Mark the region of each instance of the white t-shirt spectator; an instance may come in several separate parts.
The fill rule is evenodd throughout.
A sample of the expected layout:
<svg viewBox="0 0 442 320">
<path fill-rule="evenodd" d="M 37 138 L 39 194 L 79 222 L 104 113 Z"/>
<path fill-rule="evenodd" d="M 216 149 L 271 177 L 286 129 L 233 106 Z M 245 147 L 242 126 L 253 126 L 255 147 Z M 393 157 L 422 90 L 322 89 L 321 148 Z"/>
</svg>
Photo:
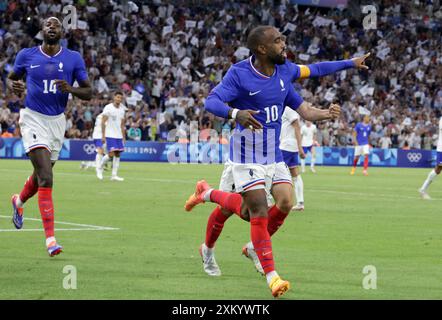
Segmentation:
<svg viewBox="0 0 442 320">
<path fill-rule="evenodd" d="M 391 138 L 387 136 L 382 136 L 384 137 L 381 137 L 379 141 L 380 145 L 381 148 L 383 149 L 387 149 L 391 147 L 392 143 Z"/>
</svg>

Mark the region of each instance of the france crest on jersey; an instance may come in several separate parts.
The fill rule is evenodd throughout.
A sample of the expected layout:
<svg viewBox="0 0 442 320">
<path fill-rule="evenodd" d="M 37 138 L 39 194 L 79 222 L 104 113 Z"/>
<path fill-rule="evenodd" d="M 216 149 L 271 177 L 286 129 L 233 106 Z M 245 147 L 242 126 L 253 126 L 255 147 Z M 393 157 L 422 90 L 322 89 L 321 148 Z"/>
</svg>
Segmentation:
<svg viewBox="0 0 442 320">
<path fill-rule="evenodd" d="M 67 103 L 69 94 L 60 92 L 55 84 L 55 80 L 65 80 L 72 86 L 74 81 L 81 82 L 88 79 L 84 61 L 78 52 L 61 47 L 59 52 L 52 57 L 43 52 L 41 46 L 31 47 L 20 50 L 16 57 L 13 72 L 20 76 L 26 73 L 26 81 L 27 93 L 25 101 L 25 106 L 30 109 L 43 114 L 53 116 L 63 113 Z"/>
<path fill-rule="evenodd" d="M 293 87 L 292 82 L 300 76 L 300 67 L 288 61 L 281 65 L 276 65 L 273 76 L 267 76 L 259 72 L 253 65 L 253 56 L 230 67 L 221 83 L 214 88 L 210 95 L 216 95 L 222 102 L 228 102 L 231 107 L 243 110 L 249 109 L 259 111 L 254 117 L 262 124 L 263 128 L 261 132 L 253 132 L 247 128 L 242 128 L 239 122 L 230 140 L 230 160 L 235 163 L 252 163 L 267 164 L 284 161 L 279 147 L 279 142 L 281 126 L 281 117 L 286 105 L 295 110 L 300 106 L 303 100 Z"/>
<path fill-rule="evenodd" d="M 355 129 L 354 129 L 356 132 L 357 133 L 356 138 L 358 145 L 365 145 L 369 144 L 369 138 L 371 131 L 371 125 L 369 124 L 365 124 L 361 122 L 359 122 L 355 127 Z"/>
</svg>

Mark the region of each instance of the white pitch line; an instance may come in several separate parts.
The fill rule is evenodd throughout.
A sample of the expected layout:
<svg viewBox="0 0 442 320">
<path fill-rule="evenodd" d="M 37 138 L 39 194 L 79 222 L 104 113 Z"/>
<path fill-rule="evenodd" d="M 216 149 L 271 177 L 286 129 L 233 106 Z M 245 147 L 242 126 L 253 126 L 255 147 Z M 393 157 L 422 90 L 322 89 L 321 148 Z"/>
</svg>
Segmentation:
<svg viewBox="0 0 442 320">
<path fill-rule="evenodd" d="M 108 227 L 102 226 L 98 226 L 86 224 L 81 224 L 68 222 L 54 221 L 55 224 L 72 225 L 70 226 L 85 227 L 83 228 L 76 228 L 56 229 L 54 230 L 63 231 L 106 231 L 119 230 L 119 228 Z M 0 232 L 26 231 L 41 231 L 44 229 L 23 229 L 19 230 L 9 229 L 0 229 Z M 25 218 L 24 220 L 34 221 L 38 221 L 38 222 L 42 221 L 40 219 L 30 218 Z M 8 216 L 0 215 L 0 218 L 9 219 L 11 219 L 11 216 Z"/>
<path fill-rule="evenodd" d="M 55 228 L 54 231 L 106 231 L 111 229 L 105 229 L 91 228 L 68 228 L 64 229 L 64 228 L 61 229 Z M 0 229 L 0 232 L 41 232 L 44 230 L 42 229 L 19 229 L 21 230 L 15 229 Z M 113 230 L 119 230 L 117 229 L 112 229 Z"/>
</svg>

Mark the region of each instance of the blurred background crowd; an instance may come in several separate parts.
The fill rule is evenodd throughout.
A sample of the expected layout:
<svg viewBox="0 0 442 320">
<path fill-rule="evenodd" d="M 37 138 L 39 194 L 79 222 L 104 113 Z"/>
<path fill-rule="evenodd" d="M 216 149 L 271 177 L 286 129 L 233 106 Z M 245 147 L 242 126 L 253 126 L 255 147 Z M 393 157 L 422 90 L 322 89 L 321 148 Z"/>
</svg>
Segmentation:
<svg viewBox="0 0 442 320">
<path fill-rule="evenodd" d="M 442 10 L 438 0 L 388 0 L 376 1 L 376 29 L 364 29 L 363 24 L 365 16 L 361 9 L 363 5 L 371 5 L 370 1 L 349 1 L 348 8 L 323 8 L 295 5 L 288 1 L 189 0 L 177 1 L 108 1 L 78 0 L 8 1 L 0 0 L 0 120 L 2 137 L 19 136 L 18 113 L 24 101 L 6 90 L 6 77 L 12 68 L 16 54 L 21 48 L 42 44 L 40 25 L 44 18 L 54 15 L 64 19 L 63 8 L 70 4 L 76 5 L 78 20 L 75 30 L 66 31 L 61 45 L 80 52 L 84 58 L 90 78 L 94 85 L 94 99 L 86 102 L 70 100 L 66 111 L 67 121 L 66 138 L 91 139 L 95 119 L 106 104 L 111 102 L 113 90 L 119 89 L 125 93 L 128 110 L 126 126 L 128 140 L 165 141 L 168 131 L 173 129 L 188 130 L 192 120 L 196 121 L 200 129 L 231 130 L 234 123 L 214 116 L 204 111 L 204 101 L 211 89 L 220 81 L 230 65 L 248 57 L 249 53 L 245 43 L 248 32 L 259 23 L 277 26 L 287 37 L 288 59 L 299 64 L 308 64 L 322 61 L 348 59 L 371 51 L 371 56 L 368 60 L 369 71 L 349 70 L 319 79 L 306 79 L 294 84 L 305 100 L 325 109 L 332 102 L 340 102 L 343 112 L 342 118 L 334 122 L 318 123 L 317 143 L 327 146 L 344 146 L 352 144 L 352 129 L 364 114 L 370 113 L 372 127 L 371 144 L 375 147 L 388 147 L 433 149 L 436 143 L 438 121 L 442 111 Z"/>
</svg>

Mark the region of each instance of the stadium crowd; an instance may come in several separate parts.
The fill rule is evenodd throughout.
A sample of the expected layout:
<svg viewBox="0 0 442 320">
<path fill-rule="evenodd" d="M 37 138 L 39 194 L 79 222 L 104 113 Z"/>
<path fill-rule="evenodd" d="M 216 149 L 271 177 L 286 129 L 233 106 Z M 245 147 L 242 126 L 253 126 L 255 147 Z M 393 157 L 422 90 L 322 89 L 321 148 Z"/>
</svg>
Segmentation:
<svg viewBox="0 0 442 320">
<path fill-rule="evenodd" d="M 366 15 L 361 12 L 361 5 L 372 3 L 365 1 L 349 1 L 348 8 L 329 9 L 312 7 L 296 6 L 286 1 L 234 1 L 230 0 L 176 1 L 92 1 L 80 0 L 75 2 L 78 16 L 77 29 L 67 31 L 62 45 L 80 52 L 85 60 L 89 75 L 94 85 L 94 99 L 86 102 L 70 100 L 66 111 L 67 121 L 66 137 L 86 139 L 91 137 L 95 118 L 111 100 L 112 90 L 124 90 L 128 109 L 126 126 L 128 139 L 161 141 L 166 139 L 168 130 L 177 128 L 187 131 L 192 121 L 197 121 L 200 129 L 212 128 L 218 131 L 232 128 L 233 122 L 217 118 L 203 110 L 204 100 L 210 91 L 220 80 L 231 64 L 248 57 L 249 53 L 244 46 L 248 30 L 259 24 L 273 24 L 287 36 L 288 58 L 299 64 L 307 64 L 321 61 L 346 59 L 368 52 L 373 53 L 367 62 L 370 71 L 349 70 L 320 79 L 306 79 L 294 85 L 307 101 L 326 108 L 331 102 L 340 102 L 343 112 L 341 119 L 331 123 L 318 123 L 317 143 L 328 146 L 344 146 L 352 144 L 352 128 L 363 114 L 370 113 L 372 126 L 371 144 L 375 147 L 389 147 L 433 149 L 436 145 L 438 120 L 442 111 L 442 10 L 438 1 L 418 0 L 377 0 L 376 29 L 363 29 L 363 22 Z M 2 137 L 19 136 L 18 113 L 24 101 L 6 90 L 6 77 L 12 68 L 16 54 L 21 48 L 41 44 L 40 24 L 45 17 L 56 15 L 63 19 L 63 7 L 73 2 L 68 0 L 18 1 L 0 1 L 0 113 L 1 133 Z"/>
</svg>

